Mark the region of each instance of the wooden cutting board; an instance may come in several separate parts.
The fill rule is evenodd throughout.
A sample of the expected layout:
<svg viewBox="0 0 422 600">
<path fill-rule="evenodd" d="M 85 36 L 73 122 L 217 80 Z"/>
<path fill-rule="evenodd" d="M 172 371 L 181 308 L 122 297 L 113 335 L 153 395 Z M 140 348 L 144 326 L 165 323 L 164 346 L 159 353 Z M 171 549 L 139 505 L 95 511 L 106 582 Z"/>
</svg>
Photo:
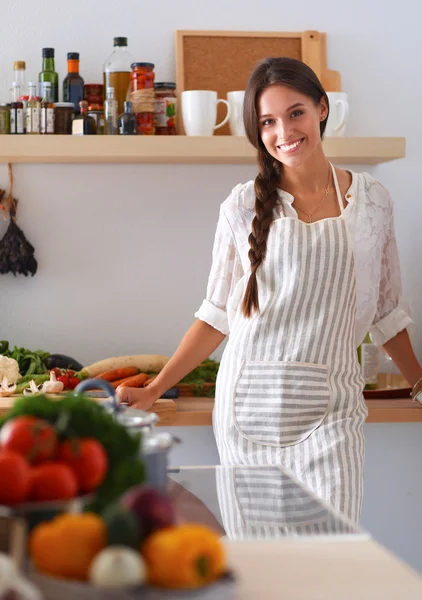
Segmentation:
<svg viewBox="0 0 422 600">
<path fill-rule="evenodd" d="M 158 426 L 171 425 L 174 420 L 176 411 L 176 403 L 170 399 L 158 399 L 152 408 L 149 412 L 155 412 L 159 417 L 159 421 Z M 7 398 L 0 398 L 0 417 L 4 416 L 13 405 L 19 395 L 15 395 Z M 60 401 L 62 396 L 58 394 L 46 394 L 50 399 Z M 103 400 L 103 398 L 97 398 L 93 397 L 92 400 L 97 401 Z"/>
</svg>

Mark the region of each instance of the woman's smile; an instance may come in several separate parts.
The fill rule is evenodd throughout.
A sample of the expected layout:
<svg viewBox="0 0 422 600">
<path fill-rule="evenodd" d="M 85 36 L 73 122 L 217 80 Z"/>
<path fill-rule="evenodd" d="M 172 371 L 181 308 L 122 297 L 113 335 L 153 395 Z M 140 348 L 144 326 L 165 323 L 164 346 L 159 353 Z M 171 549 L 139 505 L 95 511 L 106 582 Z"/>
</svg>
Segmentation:
<svg viewBox="0 0 422 600">
<path fill-rule="evenodd" d="M 292 154 L 293 153 L 297 151 L 304 141 L 306 137 L 302 137 L 295 140 L 291 142 L 279 144 L 275 147 L 279 150 L 284 153 Z"/>
</svg>

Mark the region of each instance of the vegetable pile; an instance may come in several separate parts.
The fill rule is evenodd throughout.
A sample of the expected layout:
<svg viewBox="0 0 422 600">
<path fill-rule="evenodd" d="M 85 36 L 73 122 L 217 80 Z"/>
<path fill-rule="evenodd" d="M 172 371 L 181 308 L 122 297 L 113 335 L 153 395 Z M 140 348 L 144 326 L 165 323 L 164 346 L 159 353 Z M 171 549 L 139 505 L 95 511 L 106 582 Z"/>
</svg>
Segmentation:
<svg viewBox="0 0 422 600">
<path fill-rule="evenodd" d="M 50 354 L 41 350 L 32 351 L 27 349 L 15 346 L 12 351 L 9 346 L 9 342 L 4 340 L 0 342 L 0 355 L 5 357 L 14 359 L 18 364 L 18 372 L 23 376 L 35 374 L 43 374 L 49 370 L 47 366 L 46 362 Z"/>
<path fill-rule="evenodd" d="M 29 545 L 30 555 L 37 570 L 51 576 L 89 582 L 104 589 L 118 589 L 148 583 L 157 587 L 186 589 L 202 587 L 221 577 L 225 569 L 225 558 L 222 544 L 215 533 L 207 527 L 195 524 L 175 524 L 176 518 L 174 507 L 168 497 L 149 485 L 138 485 L 129 490 L 116 502 L 107 507 L 101 515 L 90 513 L 80 515 L 62 514 L 51 521 L 36 526 L 30 536 Z"/>
<path fill-rule="evenodd" d="M 65 395 L 61 401 L 52 401 L 44 396 L 17 399 L 12 408 L 0 422 L 0 504 L 15 504 L 30 500 L 61 500 L 96 490 L 96 494 L 91 509 L 100 510 L 124 492 L 128 488 L 145 480 L 144 463 L 139 459 L 141 436 L 130 433 L 99 405 L 82 395 Z"/>
</svg>

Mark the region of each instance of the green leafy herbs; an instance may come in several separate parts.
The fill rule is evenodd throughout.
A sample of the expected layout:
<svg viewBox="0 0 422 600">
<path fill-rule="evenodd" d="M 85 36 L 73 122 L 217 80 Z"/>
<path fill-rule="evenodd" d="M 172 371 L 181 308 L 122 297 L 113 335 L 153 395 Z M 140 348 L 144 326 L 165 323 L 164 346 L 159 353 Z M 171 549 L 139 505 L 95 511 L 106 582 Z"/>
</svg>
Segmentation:
<svg viewBox="0 0 422 600">
<path fill-rule="evenodd" d="M 89 398 L 73 393 L 65 396 L 59 401 L 53 401 L 44 396 L 24 397 L 17 399 L 10 411 L 0 421 L 0 427 L 9 419 L 23 415 L 32 415 L 46 420 L 55 426 L 61 439 L 76 437 L 94 437 L 103 445 L 108 455 L 109 467 L 107 476 L 101 487 L 97 491 L 94 505 L 95 509 L 99 510 L 119 496 L 129 487 L 145 481 L 145 469 L 141 458 L 141 435 L 137 433 L 132 433 L 116 421 L 112 415 L 107 412 L 98 404 Z"/>
<path fill-rule="evenodd" d="M 210 390 L 204 391 L 204 384 L 215 384 L 219 367 L 219 363 L 211 359 L 207 359 L 200 365 L 192 371 L 184 378 L 179 382 L 182 384 L 189 384 L 194 385 L 193 396 L 205 396 L 214 397 L 215 393 L 214 388 Z"/>
<path fill-rule="evenodd" d="M 96 497 L 92 503 L 87 509 L 100 514 L 104 509 L 116 500 L 127 490 L 137 485 L 144 483 L 146 479 L 146 470 L 144 462 L 140 458 L 134 457 L 128 457 L 121 461 L 108 475 L 106 480 L 98 490 Z"/>
<path fill-rule="evenodd" d="M 15 359 L 18 363 L 21 376 L 28 376 L 36 374 L 43 374 L 49 371 L 46 364 L 46 360 L 50 355 L 50 353 L 40 350 L 32 351 L 25 348 L 15 346 L 12 351 L 9 346 L 9 342 L 4 340 L 0 342 L 0 355 Z"/>
</svg>

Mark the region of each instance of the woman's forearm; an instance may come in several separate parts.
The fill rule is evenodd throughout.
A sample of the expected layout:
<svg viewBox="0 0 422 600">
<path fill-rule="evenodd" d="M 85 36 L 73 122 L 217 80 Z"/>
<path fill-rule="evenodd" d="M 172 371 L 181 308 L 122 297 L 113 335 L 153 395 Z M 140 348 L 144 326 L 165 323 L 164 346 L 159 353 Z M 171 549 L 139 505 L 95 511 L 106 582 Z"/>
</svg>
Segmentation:
<svg viewBox="0 0 422 600">
<path fill-rule="evenodd" d="M 407 330 L 404 329 L 386 343 L 383 347 L 400 371 L 411 387 L 422 377 L 422 369 L 414 353 Z"/>
<path fill-rule="evenodd" d="M 186 333 L 183 338 L 177 349 L 167 364 L 153 382 L 149 386 L 155 393 L 158 399 L 165 392 L 183 379 L 189 373 L 211 355 L 227 336 L 201 320 L 196 320 Z"/>
</svg>

